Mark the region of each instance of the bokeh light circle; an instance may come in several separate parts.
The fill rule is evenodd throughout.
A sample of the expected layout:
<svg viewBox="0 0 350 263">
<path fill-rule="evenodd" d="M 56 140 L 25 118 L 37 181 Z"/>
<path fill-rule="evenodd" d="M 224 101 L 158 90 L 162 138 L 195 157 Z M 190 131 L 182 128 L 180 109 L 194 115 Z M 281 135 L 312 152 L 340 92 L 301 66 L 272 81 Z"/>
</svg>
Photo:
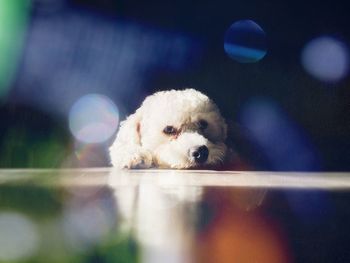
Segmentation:
<svg viewBox="0 0 350 263">
<path fill-rule="evenodd" d="M 39 246 L 39 237 L 37 228 L 28 218 L 23 215 L 17 213 L 9 212 L 0 212 L 0 261 L 13 261 L 26 259 L 32 256 L 38 250 Z"/>
<path fill-rule="evenodd" d="M 117 107 L 110 99 L 105 96 L 97 94 L 88 94 L 79 99 L 72 107 L 69 114 L 69 128 L 76 139 L 84 143 L 101 143 L 109 139 L 115 132 L 118 126 L 119 120 L 119 112 Z"/>
<path fill-rule="evenodd" d="M 266 55 L 267 51 L 267 46 L 266 35 L 264 31 L 258 24 L 251 20 L 239 20 L 231 25 L 229 29 L 226 32 L 224 40 L 224 49 L 228 56 L 233 59 L 241 63 L 252 63 L 256 62 L 260 60 Z"/>
<path fill-rule="evenodd" d="M 114 225 L 116 219 L 112 211 L 108 209 L 104 203 L 107 200 L 96 199 L 94 203 L 89 203 L 84 205 L 80 203 L 73 204 L 65 209 L 62 224 L 64 236 L 69 248 L 75 251 L 87 251 L 107 237 Z M 77 200 L 81 197 L 76 196 Z"/>
<path fill-rule="evenodd" d="M 301 62 L 304 68 L 309 74 L 318 79 L 325 82 L 336 82 L 342 79 L 347 75 L 349 68 L 349 58 L 348 49 L 346 45 L 342 42 L 332 37 L 326 36 L 322 36 L 312 40 L 306 44 L 302 52 L 301 57 Z"/>
</svg>

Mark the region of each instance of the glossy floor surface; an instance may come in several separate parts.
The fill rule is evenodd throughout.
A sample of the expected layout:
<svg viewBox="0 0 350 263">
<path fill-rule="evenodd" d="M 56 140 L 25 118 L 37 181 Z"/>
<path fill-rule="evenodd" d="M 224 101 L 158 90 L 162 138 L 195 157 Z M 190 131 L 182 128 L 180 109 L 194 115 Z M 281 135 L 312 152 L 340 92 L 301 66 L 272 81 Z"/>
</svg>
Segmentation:
<svg viewBox="0 0 350 263">
<path fill-rule="evenodd" d="M 249 172 L 186 171 L 164 170 L 115 170 L 107 168 L 97 169 L 53 170 L 0 170 L 0 262 L 186 262 L 349 262 L 350 223 L 350 173 L 295 173 Z"/>
</svg>

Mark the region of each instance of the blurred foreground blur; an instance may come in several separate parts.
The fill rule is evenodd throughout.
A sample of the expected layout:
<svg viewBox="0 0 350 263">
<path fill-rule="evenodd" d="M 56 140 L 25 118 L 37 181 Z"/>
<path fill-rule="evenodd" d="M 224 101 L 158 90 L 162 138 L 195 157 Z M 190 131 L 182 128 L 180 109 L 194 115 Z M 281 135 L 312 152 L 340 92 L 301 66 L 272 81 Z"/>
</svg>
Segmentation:
<svg viewBox="0 0 350 263">
<path fill-rule="evenodd" d="M 179 263 L 188 262 L 210 263 L 245 262 L 275 263 L 286 262 L 348 262 L 350 258 L 348 247 L 350 230 L 348 223 L 350 216 L 348 205 L 350 182 L 349 173 L 309 173 L 233 172 L 153 170 L 120 171 L 108 168 L 52 170 L 0 170 L 0 262 L 142 262 L 146 263 L 165 262 Z"/>
</svg>

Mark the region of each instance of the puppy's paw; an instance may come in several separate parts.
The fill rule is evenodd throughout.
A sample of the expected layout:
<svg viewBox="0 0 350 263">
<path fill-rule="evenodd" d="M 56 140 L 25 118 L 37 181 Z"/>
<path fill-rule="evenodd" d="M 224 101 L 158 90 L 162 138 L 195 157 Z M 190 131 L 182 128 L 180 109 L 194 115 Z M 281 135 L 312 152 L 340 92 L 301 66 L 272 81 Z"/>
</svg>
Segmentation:
<svg viewBox="0 0 350 263">
<path fill-rule="evenodd" d="M 130 159 L 125 163 L 124 168 L 133 169 L 142 169 L 151 168 L 153 165 L 153 160 L 152 155 L 150 152 L 146 151 L 141 151 L 132 155 Z"/>
</svg>

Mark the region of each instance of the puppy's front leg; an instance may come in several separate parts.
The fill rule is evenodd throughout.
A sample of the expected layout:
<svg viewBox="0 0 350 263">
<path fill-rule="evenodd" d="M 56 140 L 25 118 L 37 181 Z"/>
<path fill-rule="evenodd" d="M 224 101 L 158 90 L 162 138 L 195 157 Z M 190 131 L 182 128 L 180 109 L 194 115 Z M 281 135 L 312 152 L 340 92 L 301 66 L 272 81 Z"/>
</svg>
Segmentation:
<svg viewBox="0 0 350 263">
<path fill-rule="evenodd" d="M 117 152 L 114 161 L 112 158 L 112 163 L 114 167 L 121 168 L 127 168 L 142 169 L 151 168 L 153 165 L 153 159 L 152 155 L 149 151 L 140 149 L 125 149 L 125 152 L 118 153 Z"/>
<path fill-rule="evenodd" d="M 141 142 L 140 127 L 140 123 L 141 115 L 138 110 L 136 113 L 128 117 L 121 125 L 115 141 L 110 148 L 110 152 L 111 162 L 114 167 L 121 168 L 149 168 L 153 166 L 153 157 L 150 151 L 146 149 L 142 148 Z"/>
</svg>

